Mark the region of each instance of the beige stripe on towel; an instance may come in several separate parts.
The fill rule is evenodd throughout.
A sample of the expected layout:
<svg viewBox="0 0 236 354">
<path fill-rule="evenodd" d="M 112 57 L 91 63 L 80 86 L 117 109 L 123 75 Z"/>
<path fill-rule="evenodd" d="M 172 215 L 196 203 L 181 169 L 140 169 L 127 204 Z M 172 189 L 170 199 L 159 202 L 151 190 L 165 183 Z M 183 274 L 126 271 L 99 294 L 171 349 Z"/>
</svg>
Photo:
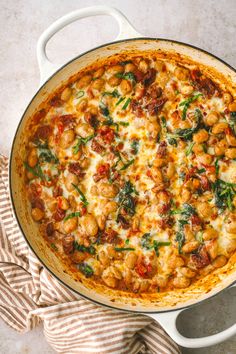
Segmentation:
<svg viewBox="0 0 236 354">
<path fill-rule="evenodd" d="M 72 292 L 62 285 L 45 270 L 39 261 L 28 247 L 15 220 L 9 197 L 8 174 L 8 159 L 0 154 L 0 316 L 7 324 L 16 330 L 23 333 L 32 329 L 42 321 L 44 328 L 44 333 L 48 342 L 57 353 L 68 353 L 87 354 L 92 353 L 101 354 L 105 353 L 128 354 L 142 353 L 169 354 L 180 354 L 179 348 L 156 322 L 146 316 L 115 311 L 98 306 L 82 298 L 77 298 Z"/>
</svg>

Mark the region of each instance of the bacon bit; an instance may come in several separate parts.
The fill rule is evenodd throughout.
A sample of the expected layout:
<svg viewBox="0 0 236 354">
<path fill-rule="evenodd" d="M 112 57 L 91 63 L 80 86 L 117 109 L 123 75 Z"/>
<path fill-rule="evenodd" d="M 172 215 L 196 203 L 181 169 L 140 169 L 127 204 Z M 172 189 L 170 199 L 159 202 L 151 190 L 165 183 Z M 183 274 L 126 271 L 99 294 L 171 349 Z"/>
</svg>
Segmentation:
<svg viewBox="0 0 236 354">
<path fill-rule="evenodd" d="M 171 204 L 169 203 L 163 203 L 162 205 L 162 203 L 158 205 L 158 210 L 159 214 L 163 215 L 167 213 L 170 209 L 171 208 Z"/>
<path fill-rule="evenodd" d="M 211 189 L 209 180 L 208 179 L 206 176 L 200 175 L 199 177 L 201 185 L 202 190 L 205 191 L 209 190 Z"/>
<path fill-rule="evenodd" d="M 101 144 L 98 143 L 96 139 L 93 139 L 91 145 L 91 149 L 96 152 L 100 154 L 102 154 L 103 153 L 105 149 L 104 148 Z"/>
<path fill-rule="evenodd" d="M 66 128 L 64 127 L 73 127 L 75 123 L 76 119 L 76 117 L 74 115 L 70 114 L 65 114 L 67 115 L 62 115 L 58 117 L 58 123 L 63 125 L 64 129 Z"/>
<path fill-rule="evenodd" d="M 96 127 L 98 123 L 97 116 L 93 114 L 90 112 L 85 112 L 84 117 L 85 121 L 93 127 L 95 128 Z"/>
<path fill-rule="evenodd" d="M 108 178 L 109 177 L 110 165 L 111 164 L 105 163 L 107 164 L 102 164 L 97 167 L 97 173 L 93 175 L 93 178 L 95 182 L 97 182 L 102 179 L 104 178 Z"/>
<path fill-rule="evenodd" d="M 54 220 L 59 222 L 59 221 L 63 220 L 66 214 L 66 211 L 63 210 L 59 208 L 56 208 L 58 209 L 54 212 L 53 217 Z"/>
<path fill-rule="evenodd" d="M 156 70 L 153 68 L 151 68 L 151 70 L 150 68 L 144 76 L 143 81 L 142 79 L 144 86 L 148 86 L 152 84 L 155 80 L 156 76 Z"/>
<path fill-rule="evenodd" d="M 199 248 L 196 254 L 192 254 L 190 257 L 190 262 L 198 269 L 204 268 L 206 266 L 210 264 L 210 259 L 206 250 L 206 248 L 207 247 L 203 246 Z"/>
<path fill-rule="evenodd" d="M 119 151 L 123 150 L 124 146 L 124 143 L 120 142 L 119 144 L 118 142 L 117 148 Z"/>
<path fill-rule="evenodd" d="M 92 89 L 93 88 L 89 87 L 88 86 L 87 93 L 89 99 L 93 99 L 94 97 L 94 93 L 93 95 Z"/>
<path fill-rule="evenodd" d="M 54 232 L 54 226 L 53 222 L 49 222 L 46 226 L 46 233 L 48 237 L 49 237 L 53 236 Z"/>
<path fill-rule="evenodd" d="M 160 88 L 157 84 L 153 84 L 148 88 L 147 92 L 150 97 L 154 98 L 158 98 L 162 95 L 162 91 L 161 86 Z"/>
<path fill-rule="evenodd" d="M 146 173 L 146 175 L 150 178 L 152 178 L 152 174 L 150 169 L 148 169 Z"/>
<path fill-rule="evenodd" d="M 229 114 L 230 112 L 228 108 L 225 108 L 224 113 L 225 114 Z"/>
<path fill-rule="evenodd" d="M 124 216 L 120 214 L 118 214 L 117 221 L 119 223 L 120 223 L 122 228 L 125 229 L 129 229 L 130 227 L 130 223 L 126 220 Z"/>
<path fill-rule="evenodd" d="M 201 225 L 202 223 L 202 222 L 199 216 L 195 215 L 192 215 L 190 218 L 191 224 L 192 222 L 193 227 L 196 226 Z"/>
<path fill-rule="evenodd" d="M 198 70 L 195 69 L 190 72 L 191 76 L 191 77 L 193 80 L 194 81 L 195 81 L 201 77 L 202 73 Z"/>
<path fill-rule="evenodd" d="M 227 135 L 234 136 L 232 128 L 229 126 L 225 129 L 225 134 Z"/>
<path fill-rule="evenodd" d="M 65 254 L 69 254 L 73 252 L 74 246 L 74 236 L 72 235 L 67 235 L 62 239 L 62 243 L 63 249 Z"/>
<path fill-rule="evenodd" d="M 39 140 L 47 140 L 48 138 L 52 132 L 52 127 L 48 125 L 42 125 L 44 126 L 39 126 L 36 131 L 34 137 L 34 139 Z"/>
<path fill-rule="evenodd" d="M 33 119 L 35 124 L 39 124 L 39 122 L 46 116 L 46 112 L 47 113 L 45 109 L 42 109 L 36 113 Z"/>
<path fill-rule="evenodd" d="M 105 242 L 109 243 L 116 244 L 120 242 L 120 239 L 117 237 L 118 233 L 114 230 L 110 228 L 103 232 L 103 233 L 101 237 L 101 242 L 103 243 L 107 243 Z"/>
<path fill-rule="evenodd" d="M 133 72 L 135 76 L 137 82 L 141 82 L 142 81 L 144 77 L 144 73 L 137 69 L 135 70 L 133 71 L 135 72 Z"/>
<path fill-rule="evenodd" d="M 105 126 L 101 127 L 98 131 L 98 135 L 99 134 L 104 142 L 104 143 L 109 144 L 110 144 L 114 141 L 115 133 L 114 135 L 114 130 L 107 126 Z"/>
<path fill-rule="evenodd" d="M 133 99 L 130 104 L 132 112 L 137 116 L 135 117 L 141 118 L 143 115 L 143 111 L 141 106 L 139 102 L 138 101 Z"/>
<path fill-rule="evenodd" d="M 166 141 L 162 141 L 159 145 L 158 147 L 157 154 L 158 157 L 161 158 L 165 156 L 166 156 L 167 152 L 167 145 Z"/>
<path fill-rule="evenodd" d="M 157 223 L 160 229 L 163 230 L 164 230 L 172 226 L 173 226 L 174 222 L 174 219 L 171 217 L 165 217 L 160 220 L 157 220 Z"/>
<path fill-rule="evenodd" d="M 218 85 L 209 78 L 205 77 L 199 70 L 192 70 L 191 72 L 191 76 L 193 80 L 193 85 L 200 91 L 209 98 L 215 94 L 219 96 L 220 95 L 220 91 Z"/>
<path fill-rule="evenodd" d="M 145 88 L 141 85 L 137 85 L 135 89 L 135 98 L 138 100 L 142 98 L 144 96 L 145 92 Z"/>
<path fill-rule="evenodd" d="M 62 196 L 63 192 L 63 189 L 59 186 L 55 186 L 55 188 L 53 190 L 53 197 L 55 198 L 59 196 Z"/>
<path fill-rule="evenodd" d="M 216 213 L 211 216 L 211 220 L 215 220 L 218 216 L 218 214 Z"/>
<path fill-rule="evenodd" d="M 44 201 L 41 198 L 37 197 L 31 200 L 32 209 L 33 208 L 37 208 L 43 211 L 44 211 L 45 207 Z"/>
<path fill-rule="evenodd" d="M 151 100 L 147 106 L 144 107 L 147 108 L 148 111 L 150 115 L 154 115 L 158 113 L 160 111 L 167 100 L 166 98 L 161 98 L 157 99 L 155 98 Z"/>
<path fill-rule="evenodd" d="M 80 178 L 84 176 L 84 173 L 79 163 L 70 163 L 68 167 L 69 172 L 76 175 L 76 176 Z"/>
<path fill-rule="evenodd" d="M 58 107 L 62 105 L 62 102 L 60 98 L 56 96 L 52 98 L 49 102 L 50 106 L 54 107 Z"/>
</svg>

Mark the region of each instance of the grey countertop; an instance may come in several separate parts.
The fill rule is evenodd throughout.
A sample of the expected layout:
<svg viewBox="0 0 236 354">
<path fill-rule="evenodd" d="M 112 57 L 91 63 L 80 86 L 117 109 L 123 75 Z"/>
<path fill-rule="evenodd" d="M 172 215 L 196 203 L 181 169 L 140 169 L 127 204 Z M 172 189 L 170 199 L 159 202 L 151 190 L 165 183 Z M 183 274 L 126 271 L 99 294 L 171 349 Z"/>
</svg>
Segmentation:
<svg viewBox="0 0 236 354">
<path fill-rule="evenodd" d="M 173 39 L 193 44 L 213 53 L 236 68 L 236 0 L 215 1 L 211 0 L 157 0 L 105 0 L 101 1 L 89 0 L 0 0 L 0 21 L 1 25 L 0 40 L 0 152 L 9 155 L 12 139 L 18 122 L 25 108 L 39 84 L 39 72 L 36 59 L 36 42 L 43 30 L 59 17 L 75 9 L 96 4 L 104 4 L 116 7 L 123 11 L 140 33 L 147 36 Z M 61 65 L 71 58 L 88 49 L 113 40 L 116 36 L 117 26 L 113 19 L 102 16 L 77 22 L 64 29 L 51 40 L 48 46 L 48 53 L 50 58 Z M 181 314 L 177 324 L 185 336 L 204 336 L 225 329 L 235 321 L 236 315 L 236 288 L 226 291 L 214 298 Z M 54 353 L 45 340 L 40 326 L 32 332 L 21 335 L 8 328 L 0 319 L 0 354 L 41 354 Z M 183 354 L 236 354 L 236 336 L 226 342 L 213 347 L 200 349 L 183 349 Z"/>
</svg>

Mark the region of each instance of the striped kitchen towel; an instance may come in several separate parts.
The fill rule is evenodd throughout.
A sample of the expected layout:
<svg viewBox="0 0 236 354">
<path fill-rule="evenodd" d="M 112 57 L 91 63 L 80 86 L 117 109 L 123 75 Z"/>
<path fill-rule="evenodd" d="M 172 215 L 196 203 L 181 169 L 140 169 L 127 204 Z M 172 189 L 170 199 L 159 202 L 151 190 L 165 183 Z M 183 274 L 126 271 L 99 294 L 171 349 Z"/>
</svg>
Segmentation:
<svg viewBox="0 0 236 354">
<path fill-rule="evenodd" d="M 99 354 L 112 353 L 125 353 L 129 354 L 140 353 L 147 353 L 176 354 L 180 353 L 178 346 L 172 341 L 159 324 L 144 315 L 132 314 L 115 311 L 98 306 L 82 298 L 76 297 L 73 293 L 60 283 L 44 269 L 42 265 L 28 247 L 19 229 L 15 219 L 9 197 L 8 174 L 8 159 L 0 155 L 0 316 L 6 323 L 16 330 L 23 333 L 32 329 L 41 321 L 43 322 L 45 338 L 57 353 L 76 353 L 80 354 L 95 353 Z"/>
</svg>

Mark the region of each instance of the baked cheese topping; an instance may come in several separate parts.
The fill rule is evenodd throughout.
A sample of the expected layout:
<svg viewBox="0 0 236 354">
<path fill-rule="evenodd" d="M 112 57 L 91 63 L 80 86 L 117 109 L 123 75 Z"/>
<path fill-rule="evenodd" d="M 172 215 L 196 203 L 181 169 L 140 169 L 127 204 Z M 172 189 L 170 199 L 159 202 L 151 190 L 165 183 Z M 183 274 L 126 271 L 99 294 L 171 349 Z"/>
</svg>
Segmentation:
<svg viewBox="0 0 236 354">
<path fill-rule="evenodd" d="M 231 93 L 224 90 L 195 66 L 180 66 L 166 59 L 161 60 L 150 54 L 142 57 L 129 56 L 126 61 L 110 60 L 107 64 L 78 73 L 78 77 L 59 90 L 55 94 L 33 118 L 32 129 L 27 148 L 27 159 L 24 163 L 26 175 L 26 186 L 32 209 L 32 218 L 39 223 L 40 230 L 53 250 L 77 272 L 111 288 L 132 292 L 157 292 L 175 288 L 186 288 L 197 279 L 226 264 L 236 245 L 236 104 Z"/>
</svg>

